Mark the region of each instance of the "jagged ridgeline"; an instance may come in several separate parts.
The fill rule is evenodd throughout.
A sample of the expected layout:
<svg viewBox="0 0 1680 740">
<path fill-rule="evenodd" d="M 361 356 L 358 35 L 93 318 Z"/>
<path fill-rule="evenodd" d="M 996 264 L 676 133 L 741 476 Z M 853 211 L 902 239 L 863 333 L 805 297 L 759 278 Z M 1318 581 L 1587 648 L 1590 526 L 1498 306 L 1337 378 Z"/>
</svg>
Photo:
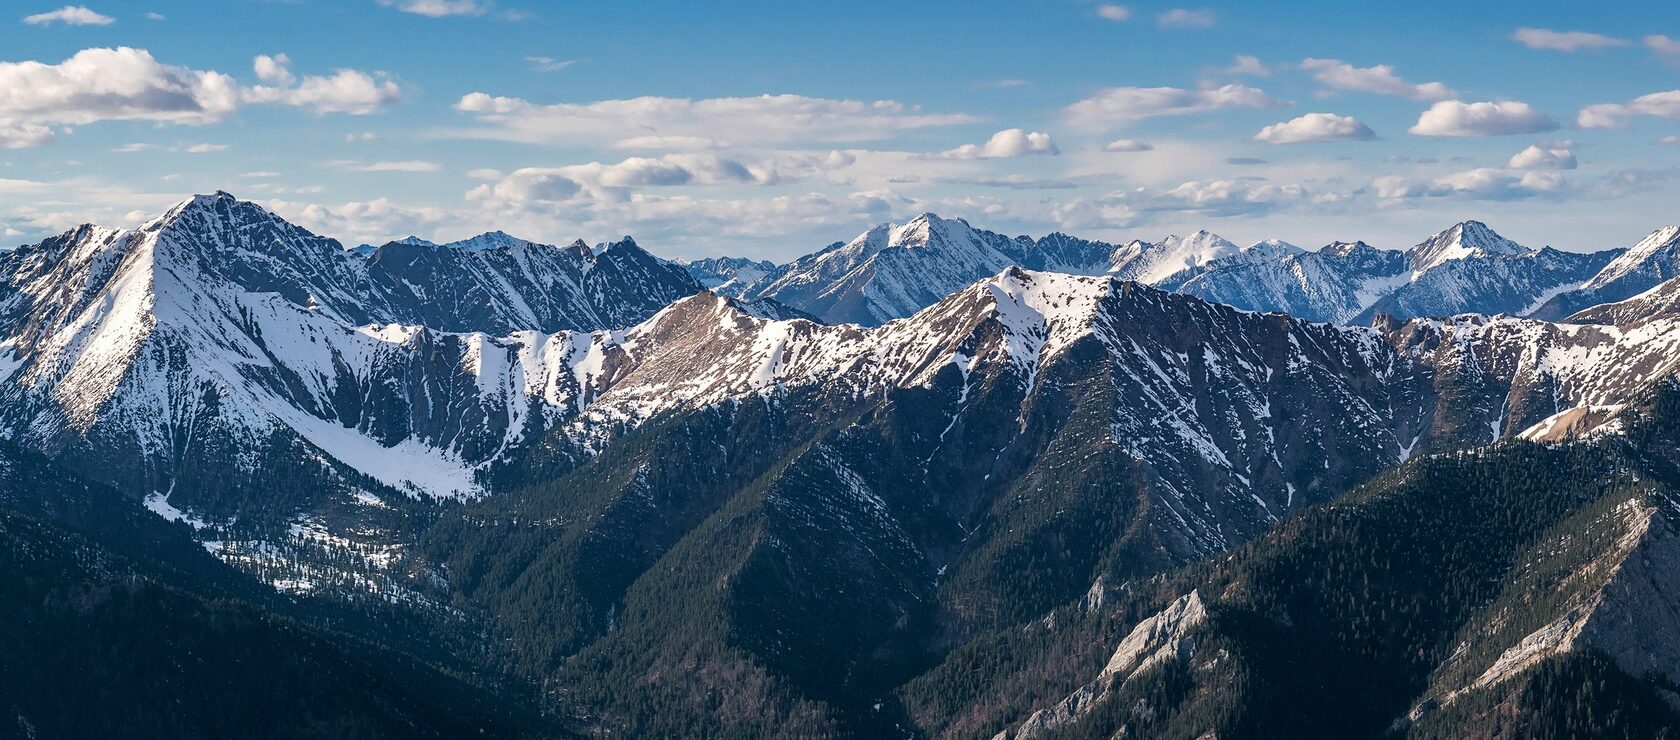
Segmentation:
<svg viewBox="0 0 1680 740">
<path fill-rule="evenodd" d="M 443 245 L 414 238 L 350 250 L 224 193 L 190 199 L 136 230 L 81 229 L 0 255 L 0 420 L 15 492 L 2 492 L 19 569 L 53 569 L 14 613 L 21 635 L 68 635 L 57 598 L 139 581 L 170 595 L 96 624 L 180 611 L 180 630 L 245 619 L 251 646 L 292 634 L 311 645 L 299 655 L 365 678 L 363 692 L 320 720 L 380 734 L 617 734 L 623 736 L 1223 736 L 1456 736 L 1639 733 L 1669 721 L 1672 613 L 1630 605 L 1668 602 L 1664 568 L 1674 442 L 1670 377 L 1680 365 L 1672 232 L 1591 256 L 1525 248 L 1469 221 L 1402 252 L 1343 242 L 1310 252 L 1273 240 L 1242 249 L 1210 233 L 1116 246 L 1064 235 L 1010 238 L 930 215 L 876 229 L 783 266 L 728 258 L 669 264 L 633 243 L 545 245 L 495 232 Z M 180 682 L 119 696 L 84 721 L 39 709 L 48 695 L 15 684 L 12 703 L 42 726 L 97 730 L 108 713 L 164 722 L 141 708 Z M 96 674 L 152 662 L 31 652 Z M 123 565 L 96 569 L 25 557 L 41 549 Z M 1562 304 L 1575 314 L 1562 323 L 1500 314 Z M 149 661 L 197 645 L 141 634 Z M 276 714 L 307 695 L 280 693 L 241 712 Z M 219 734 L 202 716 L 169 731 Z M 421 710 L 433 690 L 467 698 Z"/>
</svg>

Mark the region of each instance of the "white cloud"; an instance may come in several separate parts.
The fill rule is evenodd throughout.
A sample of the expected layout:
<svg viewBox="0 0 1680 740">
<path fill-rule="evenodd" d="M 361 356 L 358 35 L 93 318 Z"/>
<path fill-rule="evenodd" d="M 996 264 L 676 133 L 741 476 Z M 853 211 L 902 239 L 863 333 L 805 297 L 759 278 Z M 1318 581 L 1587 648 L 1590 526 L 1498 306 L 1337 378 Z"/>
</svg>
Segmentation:
<svg viewBox="0 0 1680 740">
<path fill-rule="evenodd" d="M 534 70 L 541 72 L 557 72 L 568 68 L 577 64 L 578 60 L 574 59 L 562 60 L 544 56 L 529 56 L 524 59 L 531 65 Z"/>
<path fill-rule="evenodd" d="M 1136 187 L 1110 192 L 1095 198 L 1073 198 L 1058 200 L 1051 204 L 1047 217 L 1064 229 L 1087 229 L 1113 227 L 1133 227 L 1172 217 L 1188 214 L 1197 219 L 1250 216 L 1338 203 L 1347 199 L 1349 194 L 1337 192 L 1314 192 L 1300 183 L 1279 184 L 1246 179 L 1189 180 L 1168 188 Z"/>
<path fill-rule="evenodd" d="M 479 180 L 488 180 L 492 181 L 500 179 L 502 175 L 501 171 L 493 168 L 477 168 L 469 171 L 465 173 L 468 178 Z"/>
<path fill-rule="evenodd" d="M 438 164 L 430 161 L 414 160 L 402 161 L 352 162 L 339 162 L 333 163 L 352 171 L 373 173 L 386 172 L 421 173 L 438 171 L 442 167 Z"/>
<path fill-rule="evenodd" d="M 1528 104 L 1517 101 L 1506 101 L 1466 103 L 1455 100 L 1436 102 L 1423 113 L 1416 124 L 1409 129 L 1410 134 L 1424 136 L 1465 137 L 1535 133 L 1556 129 L 1559 125 L 1548 116 Z"/>
<path fill-rule="evenodd" d="M 166 20 L 166 16 L 155 11 L 146 13 L 145 16 L 148 20 L 157 21 L 162 21 Z"/>
<path fill-rule="evenodd" d="M 86 49 L 55 65 L 36 61 L 0 62 L 0 145 L 12 148 L 42 145 L 54 139 L 55 129 L 107 121 L 147 121 L 184 125 L 201 125 L 218 122 L 237 111 L 245 103 L 283 104 L 311 108 L 317 113 L 369 113 L 401 93 L 392 81 L 345 68 L 328 77 L 305 77 L 295 86 L 269 86 L 243 87 L 226 74 L 161 64 L 147 50 L 122 47 Z M 284 55 L 259 57 L 253 68 L 268 80 L 291 80 Z"/>
<path fill-rule="evenodd" d="M 1270 77 L 1271 71 L 1257 57 L 1250 55 L 1237 55 L 1232 65 L 1221 70 L 1226 74 L 1233 75 L 1244 75 L 1260 77 Z"/>
<path fill-rule="evenodd" d="M 554 167 L 526 167 L 505 174 L 497 173 L 490 183 L 474 187 L 468 194 L 469 200 L 493 207 L 522 209 L 563 204 L 579 207 L 602 203 L 627 203 L 643 196 L 638 189 L 654 187 L 733 185 L 768 185 L 782 182 L 784 178 L 774 163 L 743 163 L 734 159 L 708 154 L 670 154 L 660 157 L 631 157 L 616 163 L 595 162 Z M 491 172 L 479 172 L 487 177 Z"/>
<path fill-rule="evenodd" d="M 665 150 L 694 151 L 721 148 L 723 143 L 713 139 L 691 136 L 665 136 L 652 135 L 631 137 L 614 142 L 611 146 L 616 149 L 635 150 Z"/>
<path fill-rule="evenodd" d="M 1569 53 L 1583 50 L 1596 51 L 1613 47 L 1627 46 L 1633 43 L 1627 40 L 1589 32 L 1573 31 L 1562 32 L 1536 28 L 1520 28 L 1510 37 L 1515 41 L 1531 49 L 1557 51 Z"/>
<path fill-rule="evenodd" d="M 428 207 L 412 207 L 400 205 L 384 197 L 368 201 L 355 201 L 332 205 L 273 200 L 264 205 L 286 219 L 320 234 L 334 237 L 349 244 L 361 242 L 380 243 L 409 234 L 434 234 L 441 228 L 456 221 L 455 217 L 443 209 Z"/>
<path fill-rule="evenodd" d="M 380 4 L 403 12 L 432 17 L 463 16 L 482 16 L 489 10 L 488 4 L 477 0 L 379 0 Z"/>
<path fill-rule="evenodd" d="M 229 145 L 205 143 L 181 146 L 163 146 L 147 143 L 131 143 L 116 147 L 112 150 L 119 153 L 133 153 L 145 151 L 160 150 L 170 152 L 183 152 L 193 154 L 211 153 L 229 150 Z"/>
<path fill-rule="evenodd" d="M 1166 11 L 1157 15 L 1157 24 L 1163 28 L 1204 28 L 1214 26 L 1217 21 L 1217 14 L 1211 9 L 1192 10 L 1179 8 Z"/>
<path fill-rule="evenodd" d="M 971 85 L 972 89 L 1006 89 L 1025 86 L 1029 84 L 1028 80 L 1008 78 L 982 82 Z"/>
<path fill-rule="evenodd" d="M 1647 47 L 1658 54 L 1667 55 L 1680 55 L 1680 40 L 1659 34 L 1644 36 L 1643 42 Z"/>
<path fill-rule="evenodd" d="M 489 126 L 463 133 L 468 136 L 536 143 L 607 143 L 625 140 L 627 133 L 638 132 L 635 136 L 688 137 L 759 144 L 798 141 L 863 141 L 881 139 L 899 131 L 976 122 L 977 118 L 963 114 L 932 114 L 893 100 L 867 102 L 788 95 L 699 99 L 653 97 L 542 105 L 517 98 L 497 97 L 476 91 L 461 98 L 455 108 L 474 115 Z"/>
<path fill-rule="evenodd" d="M 0 145 L 10 148 L 37 146 L 53 141 L 56 127 L 73 126 L 113 120 L 138 120 L 194 125 L 217 121 L 236 110 L 239 103 L 238 85 L 226 75 L 159 64 L 147 51 L 123 47 L 114 49 L 86 49 L 58 64 L 35 62 L 0 62 Z"/>
<path fill-rule="evenodd" d="M 1542 196 L 1560 196 L 1566 194 L 1571 182 L 1561 173 L 1550 171 L 1527 171 L 1519 174 L 1496 168 L 1479 168 L 1450 174 L 1430 180 L 1421 180 L 1395 175 L 1379 177 L 1372 182 L 1372 189 L 1380 200 L 1402 200 L 1423 198 L 1460 197 L 1479 200 L 1518 200 Z"/>
<path fill-rule="evenodd" d="M 1253 137 L 1255 141 L 1273 144 L 1345 140 L 1367 140 L 1375 138 L 1374 131 L 1354 117 L 1327 113 L 1309 113 L 1288 121 L 1266 126 Z"/>
<path fill-rule="evenodd" d="M 259 55 L 253 59 L 253 70 L 259 80 L 276 85 L 289 85 L 295 80 L 288 68 L 291 61 L 288 55 L 282 53 L 273 56 L 265 55 Z"/>
<path fill-rule="evenodd" d="M 937 157 L 951 159 L 979 159 L 1012 158 L 1033 155 L 1056 155 L 1060 153 L 1049 134 L 1041 132 L 1028 132 L 1018 127 L 999 131 L 990 137 L 986 143 L 980 145 L 968 144 L 938 153 Z"/>
<path fill-rule="evenodd" d="M 1110 152 L 1141 152 L 1153 150 L 1153 146 L 1147 143 L 1136 140 L 1123 138 L 1114 140 L 1104 146 L 1104 150 Z"/>
<path fill-rule="evenodd" d="M 402 89 L 383 72 L 371 74 L 352 69 L 337 69 L 329 76 L 306 76 L 296 81 L 288 67 L 290 60 L 284 53 L 272 57 L 261 55 L 254 59 L 254 70 L 262 80 L 271 84 L 251 87 L 244 91 L 243 98 L 248 102 L 286 105 L 311 109 L 315 114 L 340 113 L 355 115 L 366 115 L 376 112 L 387 103 L 400 100 Z"/>
<path fill-rule="evenodd" d="M 1577 125 L 1583 128 L 1619 128 L 1625 126 L 1629 118 L 1646 116 L 1680 120 L 1680 89 L 1644 95 L 1622 104 L 1611 103 L 1591 105 L 1582 109 L 1577 116 Z"/>
<path fill-rule="evenodd" d="M 1668 135 L 1657 139 L 1654 143 L 1662 145 L 1671 145 L 1680 144 L 1680 135 Z"/>
<path fill-rule="evenodd" d="M 53 23 L 61 23 L 68 25 L 84 26 L 89 25 L 102 26 L 109 25 L 115 22 L 114 18 L 98 13 L 84 6 L 65 6 L 56 10 L 27 16 L 23 18 L 23 23 L 31 25 L 49 25 Z"/>
<path fill-rule="evenodd" d="M 54 140 L 55 136 L 50 128 L 34 123 L 19 121 L 9 121 L 0 117 L 0 149 L 20 149 L 44 145 Z"/>
<path fill-rule="evenodd" d="M 1316 81 L 1334 90 L 1372 93 L 1420 101 L 1435 101 L 1455 97 L 1456 93 L 1440 82 L 1410 83 L 1399 76 L 1392 66 L 1379 64 L 1370 67 L 1360 68 L 1336 59 L 1309 58 L 1302 61 L 1301 66 L 1304 70 L 1311 72 Z"/>
<path fill-rule="evenodd" d="M 1168 87 L 1143 88 L 1135 87 L 1118 87 L 1101 90 L 1096 95 L 1074 103 L 1063 110 L 1070 124 L 1088 129 L 1103 130 L 1146 118 L 1203 113 L 1233 107 L 1271 107 L 1281 104 L 1259 89 L 1235 84 L 1192 90 Z"/>
<path fill-rule="evenodd" d="M 1096 14 L 1101 18 L 1112 21 L 1126 21 L 1131 18 L 1132 12 L 1128 7 L 1114 4 L 1104 4 L 1097 7 Z"/>
<path fill-rule="evenodd" d="M 372 141 L 378 140 L 380 137 L 372 132 L 363 132 L 354 132 L 345 135 L 345 143 L 352 143 Z"/>
<path fill-rule="evenodd" d="M 1567 141 L 1555 144 L 1539 145 L 1530 145 L 1510 158 L 1507 168 L 1528 170 L 1547 169 L 1577 169 L 1578 163 Z"/>
</svg>

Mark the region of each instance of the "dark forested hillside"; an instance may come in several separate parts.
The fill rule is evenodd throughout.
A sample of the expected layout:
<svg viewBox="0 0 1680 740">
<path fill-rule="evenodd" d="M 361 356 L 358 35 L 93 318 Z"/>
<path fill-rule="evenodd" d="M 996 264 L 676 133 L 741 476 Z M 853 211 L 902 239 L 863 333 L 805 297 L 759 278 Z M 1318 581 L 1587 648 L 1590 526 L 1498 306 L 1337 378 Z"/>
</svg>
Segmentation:
<svg viewBox="0 0 1680 740">
<path fill-rule="evenodd" d="M 313 628 L 267 588 L 210 557 L 179 524 L 170 524 L 106 487 L 83 483 L 37 456 L 0 448 L 0 662 L 0 709 L 7 717 L 0 734 L 34 737 L 428 737 L 561 735 L 562 727 L 542 719 L 515 695 L 499 697 L 351 633 Z"/>
</svg>

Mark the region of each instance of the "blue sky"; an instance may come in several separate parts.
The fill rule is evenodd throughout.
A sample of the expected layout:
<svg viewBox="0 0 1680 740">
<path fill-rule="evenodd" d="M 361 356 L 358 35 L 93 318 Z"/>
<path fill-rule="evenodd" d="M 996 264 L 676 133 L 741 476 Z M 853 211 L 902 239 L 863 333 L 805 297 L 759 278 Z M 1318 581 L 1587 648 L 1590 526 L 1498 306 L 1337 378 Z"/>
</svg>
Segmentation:
<svg viewBox="0 0 1680 740">
<path fill-rule="evenodd" d="M 665 257 L 731 254 L 784 260 L 925 209 L 1006 233 L 1064 232 L 1119 241 L 1208 228 L 1242 244 L 1273 237 L 1310 247 L 1341 238 L 1403 248 L 1458 220 L 1477 217 L 1522 243 L 1583 250 L 1625 245 L 1680 216 L 1680 10 L 1669 3 L 1256 3 L 943 2 L 521 3 L 510 0 L 324 0 L 197 2 L 91 0 L 85 5 L 9 3 L 0 23 L 0 245 L 22 244 L 86 221 L 130 226 L 190 193 L 226 189 L 347 244 L 408 235 L 450 240 L 497 227 L 534 240 L 598 242 L 627 233 Z"/>
</svg>

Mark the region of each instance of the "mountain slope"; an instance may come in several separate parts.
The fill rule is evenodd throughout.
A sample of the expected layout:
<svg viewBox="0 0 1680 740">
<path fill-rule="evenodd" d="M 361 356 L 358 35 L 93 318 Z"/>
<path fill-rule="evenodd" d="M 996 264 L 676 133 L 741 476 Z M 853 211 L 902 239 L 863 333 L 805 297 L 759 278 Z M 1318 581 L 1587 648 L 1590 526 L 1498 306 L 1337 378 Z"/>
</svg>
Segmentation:
<svg viewBox="0 0 1680 740">
<path fill-rule="evenodd" d="M 1417 448 L 1450 443 L 1427 432 L 1429 380 L 1404 370 L 1377 334 L 1244 313 L 1118 280 L 1010 270 L 978 283 L 913 316 L 875 329 L 755 320 L 708 296 L 689 298 L 622 336 L 603 337 L 586 413 L 552 432 L 540 448 L 566 451 L 533 468 L 524 488 L 504 478 L 506 494 L 481 500 L 428 533 L 423 550 L 450 574 L 463 604 L 484 604 L 521 651 L 517 669 L 575 686 L 576 711 L 643 734 L 721 732 L 720 715 L 748 722 L 737 708 L 772 704 L 780 714 L 749 719 L 818 734 L 888 732 L 899 715 L 870 708 L 888 699 L 894 685 L 966 635 L 1024 619 L 1085 592 L 1097 578 L 1142 576 L 1221 551 L 1264 531 L 1289 512 L 1343 491 L 1405 455 L 1402 438 Z M 718 715 L 700 711 L 702 695 L 731 708 Z"/>
<path fill-rule="evenodd" d="M 1644 292 L 1621 301 L 1597 305 L 1578 312 L 1564 319 L 1565 323 L 1605 324 L 1626 327 L 1634 327 L 1656 319 L 1680 317 L 1680 277 L 1661 283 Z"/>
<path fill-rule="evenodd" d="M 1407 278 L 1407 260 L 1402 253 L 1376 249 L 1362 242 L 1330 244 L 1318 251 L 1279 255 L 1276 259 L 1219 260 L 1175 275 L 1159 284 L 1162 288 L 1251 311 L 1279 311 L 1311 321 L 1346 324 Z"/>
<path fill-rule="evenodd" d="M 12 733 L 45 737 L 136 735 L 293 737 L 302 734 L 450 737 L 473 733 L 496 737 L 564 732 L 507 697 L 498 698 L 422 664 L 346 634 L 322 630 L 268 612 L 275 606 L 249 588 L 256 587 L 214 560 L 177 525 L 165 522 L 113 490 L 85 483 L 38 457 L 0 444 L 0 585 L 9 596 L 0 608 L 0 704 Z"/>
<path fill-rule="evenodd" d="M 1222 737 L 1337 736 L 1481 737 L 1520 728 L 1520 736 L 1656 736 L 1680 726 L 1680 716 L 1661 697 L 1680 669 L 1668 637 L 1675 627 L 1671 564 L 1678 553 L 1673 512 L 1676 391 L 1670 383 L 1625 424 L 1631 433 L 1584 446 L 1542 447 L 1519 443 L 1416 460 L 1328 506 L 1312 509 L 1227 558 L 1186 569 L 1139 593 L 1109 592 L 1105 603 L 1068 606 L 1055 612 L 1058 634 L 1044 634 L 1051 620 L 1008 638 L 1018 650 L 1037 654 L 1012 671 L 1031 671 L 1062 691 L 1034 706 L 1018 697 L 966 696 L 954 715 L 937 699 L 966 685 L 959 658 L 911 684 L 907 691 L 930 734 L 964 734 L 976 728 L 1005 728 L 1004 737 L 1198 736 L 1212 731 Z M 1062 652 L 1086 639 L 1108 646 L 1070 660 Z M 1015 685 L 999 676 L 981 685 L 996 691 Z"/>
<path fill-rule="evenodd" d="M 1593 306 L 1627 299 L 1651 289 L 1663 282 L 1680 276 L 1680 227 L 1668 226 L 1657 230 L 1612 260 L 1576 290 L 1557 295 L 1532 313 L 1533 317 L 1545 320 L 1559 320 Z"/>
<path fill-rule="evenodd" d="M 550 419 L 545 397 L 575 396 L 569 340 L 524 329 L 508 340 L 388 323 L 395 317 L 454 322 L 588 321 L 633 323 L 695 286 L 679 269 L 660 263 L 627 240 L 594 253 L 518 242 L 465 247 L 391 244 L 366 264 L 338 246 L 225 194 L 195 197 L 135 231 L 86 228 L 0 256 L 7 292 L 0 295 L 0 428 L 12 439 L 44 451 L 86 474 L 138 491 L 166 493 L 182 508 L 293 510 L 368 487 L 446 497 L 482 493 L 476 470 L 527 435 L 540 433 Z M 430 298 L 380 287 L 410 283 L 399 275 L 429 280 Z M 506 288 L 491 299 L 485 285 Z"/>
<path fill-rule="evenodd" d="M 378 320 L 389 323 L 417 324 L 438 330 L 503 335 L 518 331 L 591 330 L 632 326 L 674 300 L 698 291 L 701 287 L 680 268 L 662 263 L 627 238 L 595 252 L 580 241 L 563 248 L 529 242 L 497 231 L 444 245 L 396 241 L 378 248 L 365 264 L 369 279 L 391 304 L 391 311 Z"/>
</svg>

